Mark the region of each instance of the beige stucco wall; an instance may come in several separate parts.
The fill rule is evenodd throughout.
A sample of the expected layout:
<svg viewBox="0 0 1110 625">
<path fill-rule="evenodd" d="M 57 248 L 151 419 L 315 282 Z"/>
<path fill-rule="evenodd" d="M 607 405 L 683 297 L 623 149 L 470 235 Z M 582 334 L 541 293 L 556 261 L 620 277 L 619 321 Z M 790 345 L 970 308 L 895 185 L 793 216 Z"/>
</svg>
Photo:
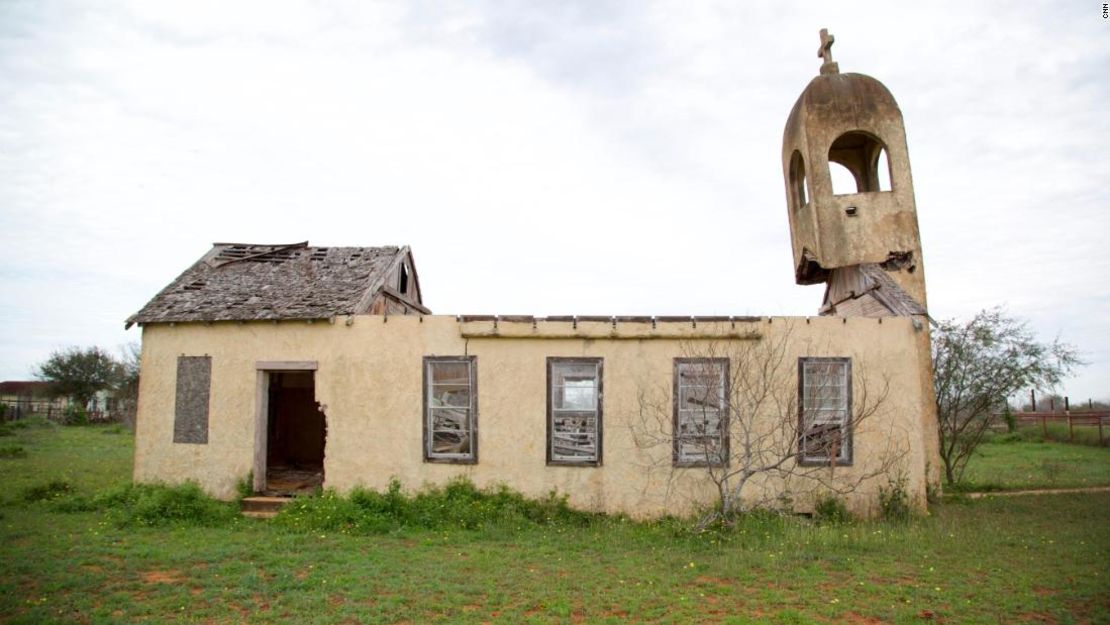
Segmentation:
<svg viewBox="0 0 1110 625">
<path fill-rule="evenodd" d="M 798 356 L 851 356 L 855 398 L 874 393 L 881 383 L 891 389 L 878 414 L 854 432 L 854 466 L 835 469 L 843 479 L 868 470 L 895 448 L 914 503 L 924 504 L 926 464 L 937 467 L 927 392 L 928 341 L 910 318 L 769 318 L 733 323 L 652 323 L 550 322 L 460 322 L 449 316 L 361 316 L 332 323 L 279 322 L 149 325 L 143 328 L 142 374 L 136 437 L 135 478 L 139 482 L 195 480 L 215 496 L 231 498 L 237 482 L 253 470 L 260 361 L 316 361 L 316 396 L 327 416 L 325 486 L 343 491 L 359 486 L 381 489 L 395 476 L 409 489 L 465 474 L 479 485 L 503 483 L 534 497 L 556 490 L 578 507 L 643 516 L 686 512 L 715 496 L 703 469 L 672 469 L 670 446 L 644 448 L 632 435 L 644 425 L 638 416 L 640 391 L 670 392 L 674 357 L 703 355 L 708 348 L 727 353 L 763 342 L 785 341 L 786 357 L 781 383 L 796 393 Z M 603 357 L 604 450 L 602 467 L 546 466 L 546 358 L 550 356 Z M 450 465 L 422 461 L 422 358 L 426 355 L 475 355 L 478 361 L 478 464 Z M 213 357 L 208 444 L 173 444 L 176 358 L 181 355 Z M 883 479 L 873 480 L 849 497 L 849 504 L 861 513 L 870 510 Z M 804 510 L 813 495 L 808 484 L 793 484 L 790 493 Z M 773 423 L 774 414 L 759 415 L 762 423 Z"/>
</svg>

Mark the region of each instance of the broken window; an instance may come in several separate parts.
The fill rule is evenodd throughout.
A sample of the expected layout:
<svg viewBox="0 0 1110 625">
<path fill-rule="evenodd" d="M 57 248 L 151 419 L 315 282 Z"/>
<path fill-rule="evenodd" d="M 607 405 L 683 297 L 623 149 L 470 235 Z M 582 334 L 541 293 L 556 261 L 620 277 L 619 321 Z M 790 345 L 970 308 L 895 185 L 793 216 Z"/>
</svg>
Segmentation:
<svg viewBox="0 0 1110 625">
<path fill-rule="evenodd" d="M 851 464 L 851 363 L 849 358 L 800 358 L 799 363 L 799 393 L 800 405 L 799 428 L 799 459 L 804 464 Z"/>
<path fill-rule="evenodd" d="M 477 462 L 477 431 L 476 356 L 453 356 L 449 357 L 424 357 L 424 386 L 425 390 L 424 423 L 425 461 L 471 463 Z"/>
<path fill-rule="evenodd" d="M 174 430 L 173 443 L 208 444 L 209 403 L 211 378 L 211 356 L 179 356 L 177 362 L 175 397 Z"/>
<path fill-rule="evenodd" d="M 674 465 L 679 466 L 707 466 L 727 463 L 728 454 L 728 359 L 684 359 L 675 359 L 674 390 Z"/>
<path fill-rule="evenodd" d="M 548 431 L 547 460 L 549 464 L 591 465 L 595 466 L 601 463 L 602 427 L 602 360 L 598 358 L 548 358 Z"/>
</svg>

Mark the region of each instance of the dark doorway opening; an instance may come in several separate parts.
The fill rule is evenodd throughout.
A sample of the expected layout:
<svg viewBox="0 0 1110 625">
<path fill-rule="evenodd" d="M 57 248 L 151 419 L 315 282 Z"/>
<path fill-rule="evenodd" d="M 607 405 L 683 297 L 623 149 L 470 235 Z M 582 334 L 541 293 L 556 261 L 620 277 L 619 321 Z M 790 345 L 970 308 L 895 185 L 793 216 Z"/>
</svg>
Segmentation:
<svg viewBox="0 0 1110 625">
<path fill-rule="evenodd" d="M 285 495 L 308 494 L 322 486 L 324 478 L 323 466 L 326 435 L 326 422 L 324 414 L 315 400 L 314 383 L 314 372 L 310 371 L 269 371 L 267 406 L 266 495 Z"/>
</svg>

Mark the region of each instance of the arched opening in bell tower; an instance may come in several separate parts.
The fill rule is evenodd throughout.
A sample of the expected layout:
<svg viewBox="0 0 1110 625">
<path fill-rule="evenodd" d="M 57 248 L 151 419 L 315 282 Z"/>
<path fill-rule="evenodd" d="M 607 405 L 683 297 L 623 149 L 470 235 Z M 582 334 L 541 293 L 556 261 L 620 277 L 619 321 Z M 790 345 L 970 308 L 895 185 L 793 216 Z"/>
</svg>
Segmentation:
<svg viewBox="0 0 1110 625">
<path fill-rule="evenodd" d="M 809 200 L 808 194 L 804 160 L 800 152 L 796 149 L 792 154 L 789 171 L 790 202 L 794 210 L 798 210 L 808 204 Z"/>
<path fill-rule="evenodd" d="M 832 144 L 829 150 L 828 158 L 834 195 L 887 191 L 892 190 L 890 166 L 886 148 L 880 140 L 872 135 L 861 131 L 850 131 L 839 136 Z"/>
</svg>

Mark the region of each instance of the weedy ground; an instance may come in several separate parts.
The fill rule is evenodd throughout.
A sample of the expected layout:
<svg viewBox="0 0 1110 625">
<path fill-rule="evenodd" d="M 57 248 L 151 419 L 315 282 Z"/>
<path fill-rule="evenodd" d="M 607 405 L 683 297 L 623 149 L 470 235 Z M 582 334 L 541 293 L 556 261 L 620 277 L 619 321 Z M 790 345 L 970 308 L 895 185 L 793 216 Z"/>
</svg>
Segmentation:
<svg viewBox="0 0 1110 625">
<path fill-rule="evenodd" d="M 1085 487 L 1110 485 L 1110 447 L 1098 447 L 1097 428 L 1091 443 L 1092 428 L 1077 428 L 1077 444 L 1067 444 L 1067 428 L 1050 428 L 1047 439 L 1039 427 L 1021 427 L 1014 433 L 992 435 L 978 447 L 969 463 L 961 486 L 963 490 L 1012 490 Z"/>
<path fill-rule="evenodd" d="M 43 424 L 15 429 L 3 444 L 24 448 L 26 454 L 0 458 L 5 485 L 0 495 L 0 622 L 11 623 L 630 623 L 1110 623 L 1110 531 L 1110 493 L 953 500 L 908 523 L 820 523 L 796 517 L 753 515 L 731 530 L 693 533 L 679 520 L 646 523 L 580 514 L 562 508 L 557 498 L 530 503 L 506 492 L 483 493 L 461 486 L 419 496 L 321 497 L 298 507 L 280 522 L 253 521 L 236 516 L 233 505 L 213 502 L 191 488 L 132 488 L 129 484 L 132 446 L 128 431 L 110 427 L 58 427 Z M 1007 456 L 1015 443 L 992 443 L 971 462 L 986 475 L 997 475 L 989 463 Z M 1092 474 L 1105 478 L 1110 470 L 1110 450 L 1093 448 L 1085 461 L 1102 466 Z M 1087 469 L 1068 464 L 1054 473 L 1056 480 L 1086 480 Z M 429 520 L 428 510 L 442 505 L 450 522 Z"/>
</svg>

